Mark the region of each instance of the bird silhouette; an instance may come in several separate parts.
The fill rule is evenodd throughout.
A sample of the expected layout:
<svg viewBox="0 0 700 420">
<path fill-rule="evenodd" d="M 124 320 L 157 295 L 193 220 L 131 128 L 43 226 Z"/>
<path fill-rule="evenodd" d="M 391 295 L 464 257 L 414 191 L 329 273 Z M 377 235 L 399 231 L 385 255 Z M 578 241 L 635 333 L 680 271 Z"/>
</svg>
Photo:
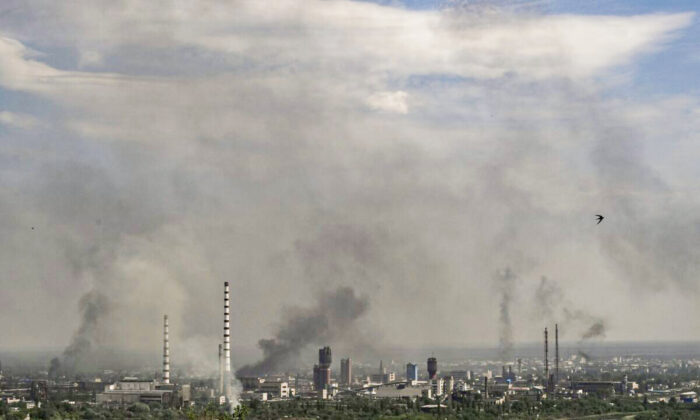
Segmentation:
<svg viewBox="0 0 700 420">
<path fill-rule="evenodd" d="M 596 217 L 598 221 L 597 224 L 599 224 L 603 221 L 604 217 L 604 216 L 597 214 Z"/>
</svg>

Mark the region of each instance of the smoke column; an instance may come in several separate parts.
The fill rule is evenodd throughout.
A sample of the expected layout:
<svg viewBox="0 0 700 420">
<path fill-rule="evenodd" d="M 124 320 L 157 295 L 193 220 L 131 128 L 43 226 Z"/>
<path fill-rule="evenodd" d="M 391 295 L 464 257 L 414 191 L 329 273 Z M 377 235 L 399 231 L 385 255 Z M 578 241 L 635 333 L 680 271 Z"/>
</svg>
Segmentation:
<svg viewBox="0 0 700 420">
<path fill-rule="evenodd" d="M 353 340 L 357 339 L 359 333 L 350 331 L 354 322 L 367 311 L 369 304 L 366 297 L 357 295 L 351 287 L 340 287 L 335 290 L 322 293 L 319 297 L 315 307 L 306 310 L 294 309 L 288 310 L 284 317 L 287 321 L 282 324 L 274 338 L 260 340 L 259 345 L 263 352 L 263 359 L 252 365 L 245 366 L 238 370 L 236 375 L 255 375 L 267 373 L 278 373 L 287 368 L 293 367 L 298 359 L 301 351 L 309 345 L 323 343 L 332 344 L 338 340 L 353 336 Z"/>
<path fill-rule="evenodd" d="M 497 280 L 501 299 L 500 302 L 500 313 L 499 320 L 500 324 L 499 339 L 499 348 L 501 360 L 510 360 L 513 356 L 513 336 L 510 309 L 512 302 L 513 292 L 516 277 L 509 267 L 498 275 Z"/>
<path fill-rule="evenodd" d="M 219 388 L 218 386 L 219 395 L 223 395 L 224 391 L 224 376 L 223 353 L 223 349 L 222 344 L 218 344 L 218 353 L 219 383 Z"/>
<path fill-rule="evenodd" d="M 89 357 L 96 344 L 97 339 L 96 335 L 99 323 L 99 319 L 108 312 L 109 308 L 108 302 L 106 297 L 98 292 L 92 291 L 85 295 L 80 299 L 79 306 L 82 313 L 81 323 L 71 342 L 65 350 L 63 354 L 66 366 L 70 371 L 74 371 L 80 367 L 85 368 L 87 363 L 86 357 Z"/>
</svg>

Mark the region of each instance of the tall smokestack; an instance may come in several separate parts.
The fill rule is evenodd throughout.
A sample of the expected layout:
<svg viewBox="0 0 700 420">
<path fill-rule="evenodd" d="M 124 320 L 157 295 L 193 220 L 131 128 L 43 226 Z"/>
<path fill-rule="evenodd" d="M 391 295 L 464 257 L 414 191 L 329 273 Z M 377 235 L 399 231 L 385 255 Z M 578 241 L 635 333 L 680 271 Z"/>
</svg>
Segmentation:
<svg viewBox="0 0 700 420">
<path fill-rule="evenodd" d="M 557 384 L 559 380 L 559 353 L 558 332 L 558 324 L 555 324 L 555 376 L 554 380 L 555 379 L 554 383 Z"/>
<path fill-rule="evenodd" d="M 169 347 L 169 330 L 168 317 L 167 313 L 164 317 L 164 336 L 163 359 L 163 377 L 162 381 L 165 385 L 170 383 L 170 370 Z"/>
<path fill-rule="evenodd" d="M 223 394 L 229 402 L 230 398 L 231 374 L 230 351 L 230 315 L 229 292 L 229 283 L 225 281 L 224 286 L 224 331 L 223 335 L 224 339 L 223 347 L 224 353 L 224 372 L 223 379 L 224 383 L 223 390 Z"/>
<path fill-rule="evenodd" d="M 218 353 L 219 375 L 219 385 L 218 389 L 219 395 L 223 395 L 224 393 L 224 371 L 223 348 L 222 344 L 218 344 Z"/>
<path fill-rule="evenodd" d="M 544 374 L 545 386 L 548 392 L 549 373 L 548 356 L 548 332 L 546 327 L 545 326 L 544 333 L 544 360 L 545 376 Z"/>
</svg>

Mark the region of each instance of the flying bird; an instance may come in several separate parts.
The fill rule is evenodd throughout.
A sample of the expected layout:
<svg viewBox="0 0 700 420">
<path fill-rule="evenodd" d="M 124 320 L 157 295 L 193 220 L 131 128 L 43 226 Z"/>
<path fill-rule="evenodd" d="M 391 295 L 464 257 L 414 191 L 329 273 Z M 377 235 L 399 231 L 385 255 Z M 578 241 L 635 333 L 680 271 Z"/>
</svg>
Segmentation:
<svg viewBox="0 0 700 420">
<path fill-rule="evenodd" d="M 599 224 L 603 221 L 604 217 L 604 216 L 597 214 L 599 215 L 596 215 L 597 220 L 598 220 L 597 224 Z"/>
</svg>

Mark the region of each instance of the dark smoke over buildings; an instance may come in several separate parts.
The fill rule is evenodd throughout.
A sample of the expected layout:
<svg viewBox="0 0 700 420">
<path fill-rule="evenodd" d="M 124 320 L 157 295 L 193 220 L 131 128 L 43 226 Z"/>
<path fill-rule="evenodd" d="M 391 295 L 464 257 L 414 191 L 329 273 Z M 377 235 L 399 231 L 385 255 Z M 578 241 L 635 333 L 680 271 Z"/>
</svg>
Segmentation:
<svg viewBox="0 0 700 420">
<path fill-rule="evenodd" d="M 575 306 L 573 302 L 567 298 L 558 283 L 543 276 L 534 294 L 534 312 L 537 319 L 543 321 L 550 323 L 559 322 L 561 335 L 570 334 L 574 331 L 581 331 L 579 334 L 579 339 L 584 340 L 597 337 L 604 338 L 606 327 L 603 319 Z"/>
<path fill-rule="evenodd" d="M 92 291 L 81 298 L 79 304 L 82 317 L 80 326 L 73 337 L 71 342 L 65 350 L 63 354 L 66 367 L 72 371 L 77 368 L 86 367 L 86 360 L 92 356 L 99 339 L 98 334 L 98 327 L 101 317 L 108 313 L 109 309 L 109 304 L 107 298 L 98 292 Z"/>
<path fill-rule="evenodd" d="M 500 325 L 499 334 L 499 348 L 501 360 L 510 360 L 513 356 L 513 331 L 511 317 L 511 308 L 515 284 L 516 276 L 509 267 L 499 273 L 496 279 L 500 294 L 499 315 L 499 321 Z"/>
<path fill-rule="evenodd" d="M 604 322 L 599 320 L 589 327 L 589 329 L 584 332 L 582 336 L 582 340 L 594 338 L 605 338 L 605 330 L 606 330 Z"/>
<path fill-rule="evenodd" d="M 367 296 L 358 296 L 351 287 L 340 287 L 334 290 L 325 292 L 320 295 L 315 307 L 308 309 L 294 308 L 289 310 L 284 316 L 286 320 L 279 328 L 275 337 L 259 340 L 259 346 L 263 352 L 263 359 L 252 365 L 247 365 L 239 369 L 236 374 L 240 376 L 270 373 L 277 373 L 287 368 L 294 367 L 299 358 L 301 351 L 311 344 L 333 344 L 335 340 L 343 339 L 343 334 L 350 333 L 353 323 L 367 311 L 369 304 Z"/>
</svg>

